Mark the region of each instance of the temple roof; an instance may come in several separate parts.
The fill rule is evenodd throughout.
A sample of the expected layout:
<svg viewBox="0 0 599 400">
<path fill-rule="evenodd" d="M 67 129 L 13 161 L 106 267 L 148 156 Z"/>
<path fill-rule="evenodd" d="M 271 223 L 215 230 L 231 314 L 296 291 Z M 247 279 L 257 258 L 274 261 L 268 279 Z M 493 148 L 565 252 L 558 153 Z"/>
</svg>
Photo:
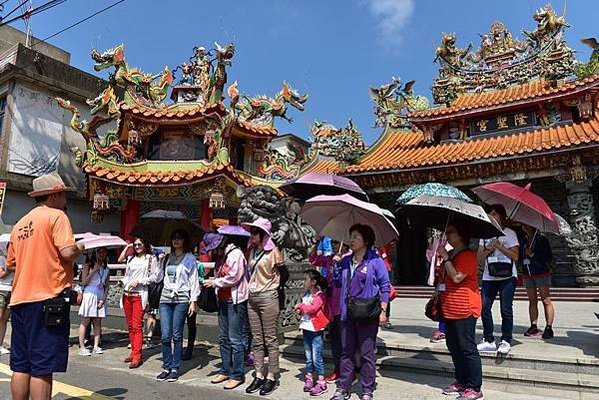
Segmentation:
<svg viewBox="0 0 599 400">
<path fill-rule="evenodd" d="M 599 86 L 599 75 L 595 75 L 582 79 L 568 81 L 556 87 L 552 87 L 547 81 L 538 79 L 530 82 L 502 89 L 477 93 L 465 93 L 456 98 L 449 107 L 441 107 L 433 108 L 408 114 L 411 121 L 416 122 L 424 120 L 430 120 L 443 119 L 450 116 L 464 115 L 478 113 L 482 110 L 490 110 L 504 108 L 521 104 L 532 104 L 537 101 L 564 97 L 584 91 L 593 86 Z"/>
<path fill-rule="evenodd" d="M 316 159 L 316 160 L 307 165 L 302 169 L 301 174 L 303 175 L 309 173 L 336 174 L 339 174 L 342 170 L 342 169 L 338 161 L 334 160 L 324 159 Z"/>
<path fill-rule="evenodd" d="M 127 104 L 123 103 L 120 108 L 122 112 L 134 114 L 136 118 L 167 123 L 172 120 L 179 122 L 186 122 L 193 120 L 204 118 L 205 115 L 213 112 L 224 112 L 225 108 L 223 103 L 211 104 L 205 106 L 195 103 L 177 103 L 166 107 L 160 108 L 147 107 L 137 104 Z"/>
<path fill-rule="evenodd" d="M 84 165 L 84 171 L 90 176 L 122 185 L 135 186 L 154 184 L 167 186 L 184 185 L 214 178 L 220 175 L 225 175 L 237 184 L 249 187 L 253 183 L 227 163 L 213 163 L 177 161 L 176 167 L 172 167 L 175 163 L 159 162 L 150 163 L 146 162 L 128 165 L 114 164 L 102 161 L 102 165 L 98 164 Z"/>
<path fill-rule="evenodd" d="M 458 164 L 463 162 L 488 161 L 503 158 L 553 152 L 564 149 L 574 149 L 582 145 L 599 144 L 599 119 L 593 119 L 587 122 L 574 123 L 509 135 L 478 138 L 457 142 L 446 142 L 434 145 L 426 144 L 422 133 L 411 131 L 388 131 L 357 164 L 349 166 L 344 172 L 348 174 L 367 172 L 377 172 L 410 169 L 419 169 Z"/>
</svg>

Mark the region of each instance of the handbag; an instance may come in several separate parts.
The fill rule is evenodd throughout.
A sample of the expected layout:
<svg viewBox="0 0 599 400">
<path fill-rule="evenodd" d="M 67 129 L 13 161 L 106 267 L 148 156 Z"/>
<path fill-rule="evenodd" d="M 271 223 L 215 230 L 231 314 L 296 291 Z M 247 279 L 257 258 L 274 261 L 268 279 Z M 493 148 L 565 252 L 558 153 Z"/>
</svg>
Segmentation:
<svg viewBox="0 0 599 400">
<path fill-rule="evenodd" d="M 425 307 L 425 316 L 433 321 L 437 322 L 443 319 L 442 314 L 441 301 L 439 293 L 435 290 L 432 296 L 426 304 Z"/>
<path fill-rule="evenodd" d="M 158 282 L 150 282 L 148 285 L 148 307 L 150 310 L 159 308 L 160 300 L 164 285 L 164 277 Z M 168 258 L 165 256 L 163 263 L 162 268 L 165 269 Z M 151 266 L 151 261 L 149 261 L 148 266 L 148 274 L 152 273 L 150 270 Z"/>
<path fill-rule="evenodd" d="M 198 298 L 197 303 L 199 308 L 204 311 L 209 313 L 218 312 L 218 303 L 216 293 L 214 287 L 203 287 Z"/>
<path fill-rule="evenodd" d="M 373 322 L 378 321 L 382 310 L 380 304 L 380 298 L 378 294 L 375 296 L 368 298 L 359 298 L 350 296 L 350 287 L 352 278 L 351 275 L 351 268 L 348 268 L 347 277 L 346 299 L 347 309 L 347 316 L 352 320 L 360 322 Z"/>
</svg>

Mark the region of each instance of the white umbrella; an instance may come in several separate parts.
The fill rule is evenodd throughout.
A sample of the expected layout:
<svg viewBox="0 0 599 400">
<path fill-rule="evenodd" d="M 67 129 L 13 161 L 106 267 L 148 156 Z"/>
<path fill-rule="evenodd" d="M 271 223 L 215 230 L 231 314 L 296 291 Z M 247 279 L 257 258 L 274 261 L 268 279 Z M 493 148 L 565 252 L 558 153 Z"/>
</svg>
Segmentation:
<svg viewBox="0 0 599 400">
<path fill-rule="evenodd" d="M 374 204 L 359 200 L 352 196 L 347 194 L 335 196 L 320 195 L 306 201 L 301 213 L 302 218 L 306 221 L 322 236 L 330 236 L 337 239 L 341 239 L 345 238 L 350 227 L 358 223 L 370 226 L 374 230 L 375 236 L 375 245 L 380 247 L 385 245 L 398 237 L 398 233 L 395 227 L 389 219 L 384 215 L 383 210 Z"/>
<path fill-rule="evenodd" d="M 103 247 L 108 248 L 117 248 L 122 247 L 127 245 L 127 242 L 121 238 L 117 236 L 107 235 L 99 235 L 88 233 L 81 239 L 77 241 L 85 246 L 85 250 L 89 250 Z"/>
</svg>

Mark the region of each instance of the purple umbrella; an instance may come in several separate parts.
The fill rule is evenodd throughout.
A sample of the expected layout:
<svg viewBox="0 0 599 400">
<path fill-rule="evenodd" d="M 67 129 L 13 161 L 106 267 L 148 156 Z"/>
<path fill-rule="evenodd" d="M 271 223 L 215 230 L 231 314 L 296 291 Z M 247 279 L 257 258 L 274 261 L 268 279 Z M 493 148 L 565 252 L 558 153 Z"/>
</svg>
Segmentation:
<svg viewBox="0 0 599 400">
<path fill-rule="evenodd" d="M 289 195 L 302 200 L 306 200 L 319 195 L 336 195 L 349 194 L 361 200 L 368 201 L 368 195 L 354 182 L 347 178 L 335 175 L 315 173 L 309 173 L 292 180 L 278 188 Z"/>
<path fill-rule="evenodd" d="M 375 245 L 380 247 L 385 245 L 398 237 L 398 233 L 394 225 L 384 214 L 383 210 L 374 204 L 359 200 L 348 194 L 336 196 L 321 195 L 308 200 L 304 206 L 301 213 L 302 218 L 307 222 L 321 235 L 329 236 L 342 241 L 349 236 L 349 228 L 353 225 L 358 223 L 368 225 L 374 230 L 375 236 Z"/>
</svg>

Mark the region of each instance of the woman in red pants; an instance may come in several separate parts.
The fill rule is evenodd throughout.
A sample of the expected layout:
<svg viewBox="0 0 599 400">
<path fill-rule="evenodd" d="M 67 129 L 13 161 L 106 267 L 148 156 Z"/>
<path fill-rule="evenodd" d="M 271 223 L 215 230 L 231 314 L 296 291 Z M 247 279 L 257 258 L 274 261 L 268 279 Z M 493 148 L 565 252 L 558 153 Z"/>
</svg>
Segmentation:
<svg viewBox="0 0 599 400">
<path fill-rule="evenodd" d="M 124 287 L 124 291 L 122 299 L 122 307 L 124 310 L 127 322 L 131 347 L 131 354 L 124 361 L 129 364 L 129 368 L 137 368 L 142 365 L 143 361 L 142 355 L 143 333 L 143 317 L 144 311 L 148 303 L 148 285 L 154 277 L 157 266 L 157 259 L 152 253 L 150 245 L 138 237 L 133 243 L 128 245 L 122 252 L 118 261 L 121 263 L 126 261 L 127 265 L 124 278 L 118 283 Z M 134 251 L 133 255 L 127 257 L 130 247 L 133 247 Z"/>
</svg>

